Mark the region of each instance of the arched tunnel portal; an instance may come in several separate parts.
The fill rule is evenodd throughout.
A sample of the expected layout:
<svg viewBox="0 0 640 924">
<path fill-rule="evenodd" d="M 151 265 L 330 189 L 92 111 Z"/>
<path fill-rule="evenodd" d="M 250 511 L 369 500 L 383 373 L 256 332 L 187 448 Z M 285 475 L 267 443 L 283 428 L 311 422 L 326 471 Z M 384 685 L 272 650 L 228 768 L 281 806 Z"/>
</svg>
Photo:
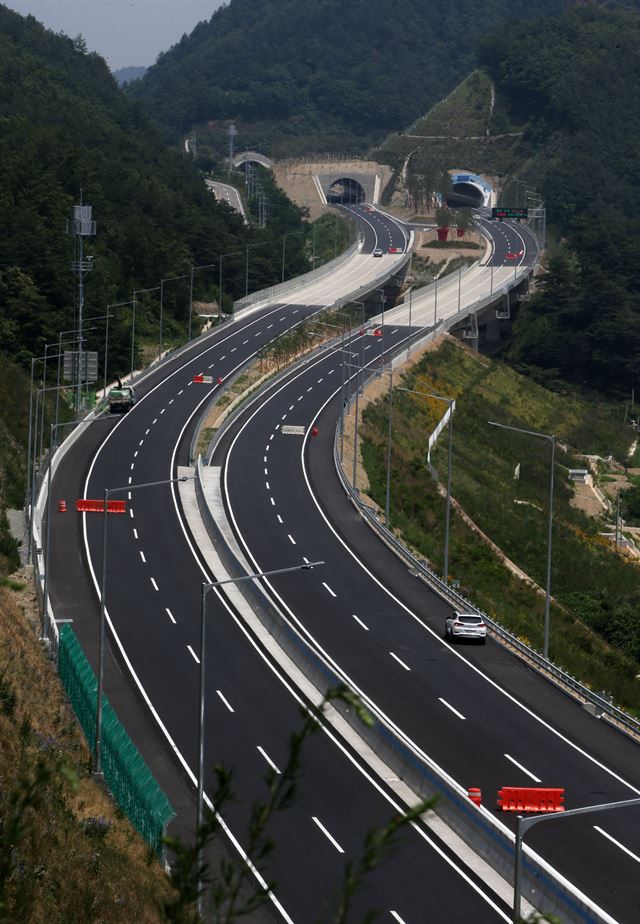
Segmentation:
<svg viewBox="0 0 640 924">
<path fill-rule="evenodd" d="M 359 181 L 352 177 L 345 176 L 334 180 L 326 191 L 326 196 L 328 204 L 351 204 L 364 202 L 366 198 L 365 190 Z"/>
</svg>

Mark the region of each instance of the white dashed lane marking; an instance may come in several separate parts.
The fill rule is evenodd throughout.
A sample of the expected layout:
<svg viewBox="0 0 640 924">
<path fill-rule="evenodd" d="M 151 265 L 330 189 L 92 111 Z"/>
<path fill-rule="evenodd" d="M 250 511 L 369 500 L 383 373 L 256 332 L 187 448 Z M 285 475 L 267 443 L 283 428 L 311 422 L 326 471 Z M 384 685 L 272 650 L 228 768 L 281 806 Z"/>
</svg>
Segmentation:
<svg viewBox="0 0 640 924">
<path fill-rule="evenodd" d="M 394 658 L 407 672 L 411 670 L 409 666 L 405 663 L 396 655 L 392 652 L 390 651 L 389 653 L 393 659 Z"/>
<path fill-rule="evenodd" d="M 150 578 L 152 585 L 156 591 L 159 591 L 159 588 L 154 578 Z"/>
<path fill-rule="evenodd" d="M 291 535 L 292 534 L 288 534 L 288 537 L 290 541 L 293 545 L 296 545 L 296 541 L 295 540 Z"/>
<path fill-rule="evenodd" d="M 191 645 L 187 645 L 188 650 L 197 664 L 200 664 L 200 660 L 195 653 L 195 652 Z"/>
<path fill-rule="evenodd" d="M 437 697 L 442 704 L 459 718 L 462 720 L 466 720 L 466 717 L 445 700 L 441 697 Z"/>
<path fill-rule="evenodd" d="M 369 631 L 369 627 L 355 614 L 352 614 L 352 617 L 361 627 L 367 631 Z"/>
<path fill-rule="evenodd" d="M 176 624 L 176 621 L 170 610 L 171 609 L 166 608 L 166 612 L 173 624 Z"/>
<path fill-rule="evenodd" d="M 280 524 L 283 524 L 283 520 L 281 516 L 278 513 L 277 518 Z"/>
<path fill-rule="evenodd" d="M 339 853 L 344 853 L 343 849 L 340 845 L 321 822 L 320 822 L 316 816 L 312 816 L 313 821 L 323 833 L 332 844 Z"/>
<path fill-rule="evenodd" d="M 514 759 L 511 755 L 505 753 L 504 757 L 517 767 L 531 779 L 538 784 L 541 783 L 541 779 L 536 776 L 530 771 L 520 763 Z"/>
<path fill-rule="evenodd" d="M 332 590 L 326 582 L 322 582 L 322 586 L 324 586 L 326 590 L 330 593 L 332 597 L 336 598 L 337 594 Z"/>
<path fill-rule="evenodd" d="M 262 747 L 258 745 L 257 749 L 265 760 L 274 771 L 277 774 L 281 774 L 280 770 Z"/>
<path fill-rule="evenodd" d="M 234 713 L 234 710 L 228 701 L 220 690 L 216 690 L 217 695 L 219 696 L 221 700 L 227 708 L 231 713 Z"/>
</svg>

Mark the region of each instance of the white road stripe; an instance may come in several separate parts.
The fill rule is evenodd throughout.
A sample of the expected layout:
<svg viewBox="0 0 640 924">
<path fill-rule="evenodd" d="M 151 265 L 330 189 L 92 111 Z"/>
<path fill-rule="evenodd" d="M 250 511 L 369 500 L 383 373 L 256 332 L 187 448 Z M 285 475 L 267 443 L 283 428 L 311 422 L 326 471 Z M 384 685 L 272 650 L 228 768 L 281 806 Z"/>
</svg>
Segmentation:
<svg viewBox="0 0 640 924">
<path fill-rule="evenodd" d="M 144 441 L 144 439 L 141 439 L 139 442 L 139 446 L 141 447 L 143 445 Z"/>
<path fill-rule="evenodd" d="M 154 578 L 150 578 L 150 580 L 153 586 L 156 591 L 159 591 L 159 588 Z"/>
<path fill-rule="evenodd" d="M 156 423 L 158 418 L 155 418 L 152 423 L 152 425 L 156 425 L 154 424 Z"/>
<path fill-rule="evenodd" d="M 270 490 L 270 486 L 268 481 L 266 481 L 265 484 L 267 490 Z M 266 473 L 266 468 L 265 470 L 265 475 Z"/>
<path fill-rule="evenodd" d="M 270 441 L 273 440 L 275 434 L 273 433 L 272 433 L 269 438 Z"/>
<path fill-rule="evenodd" d="M 288 537 L 290 541 L 293 545 L 295 545 L 297 544 L 293 537 L 292 538 L 291 534 L 288 534 Z"/>
<path fill-rule="evenodd" d="M 171 609 L 166 608 L 166 612 L 171 620 L 173 624 L 176 624 L 176 621 L 170 610 Z"/>
<path fill-rule="evenodd" d="M 390 913 L 393 918 L 399 923 L 397 924 L 405 924 L 405 922 L 396 911 L 390 909 L 389 913 Z"/>
<path fill-rule="evenodd" d="M 190 386 L 194 383 L 191 381 L 190 380 L 187 384 L 187 386 Z"/>
<path fill-rule="evenodd" d="M 369 631 L 369 627 L 355 614 L 352 614 L 352 618 L 358 622 L 361 626 L 361 627 L 367 631 Z"/>
<path fill-rule="evenodd" d="M 462 720 L 466 720 L 466 717 L 445 700 L 441 697 L 438 697 L 438 700 L 447 708 L 459 718 Z"/>
<path fill-rule="evenodd" d="M 277 518 L 280 524 L 283 524 L 283 520 L 281 516 L 278 513 Z"/>
<path fill-rule="evenodd" d="M 248 339 L 244 341 L 243 341 L 242 345 L 246 345 L 249 341 Z"/>
<path fill-rule="evenodd" d="M 313 386 L 309 386 L 311 387 L 307 388 L 307 393 L 309 393 L 313 388 Z"/>
<path fill-rule="evenodd" d="M 220 690 L 216 690 L 217 695 L 218 695 L 224 704 L 231 713 L 234 713 L 234 710 L 228 701 Z"/>
<path fill-rule="evenodd" d="M 161 415 L 165 413 L 165 408 L 162 408 L 160 414 Z"/>
<path fill-rule="evenodd" d="M 139 452 L 139 450 L 136 450 L 133 457 L 136 458 Z"/>
<path fill-rule="evenodd" d="M 130 518 L 134 518 L 134 513 L 132 508 L 130 508 L 129 511 Z"/>
<path fill-rule="evenodd" d="M 268 470 L 265 466 L 264 471 L 265 476 L 269 475 L 268 474 Z"/>
<path fill-rule="evenodd" d="M 172 398 L 171 400 L 170 398 L 169 405 L 170 405 L 175 402 L 173 401 L 176 400 Z"/>
<path fill-rule="evenodd" d="M 406 671 L 410 671 L 411 669 L 408 665 L 401 660 L 397 655 L 390 651 L 389 653 Z"/>
<path fill-rule="evenodd" d="M 270 501 L 272 506 L 275 506 L 275 501 L 273 497 L 270 497 Z"/>
<path fill-rule="evenodd" d="M 128 500 L 131 501 L 131 493 L 129 490 L 128 495 Z M 131 512 L 131 516 L 133 517 L 133 512 Z"/>
<path fill-rule="evenodd" d="M 129 469 L 133 471 L 135 467 L 135 463 L 131 463 L 130 467 L 131 468 Z"/>
<path fill-rule="evenodd" d="M 286 412 L 285 414 L 282 415 L 281 420 L 285 420 L 287 416 Z"/>
<path fill-rule="evenodd" d="M 130 475 L 128 478 L 128 484 L 131 484 L 132 482 L 132 478 Z"/>
<path fill-rule="evenodd" d="M 336 370 L 333 369 L 329 370 L 328 375 L 332 374 L 332 373 Z"/>
<path fill-rule="evenodd" d="M 184 394 L 183 393 L 183 389 L 181 389 L 178 391 L 178 395 Z"/>
<path fill-rule="evenodd" d="M 149 428 L 145 431 L 145 435 L 148 435 L 150 432 L 150 428 Z"/>
<path fill-rule="evenodd" d="M 329 586 L 326 582 L 322 582 L 322 584 L 329 593 L 336 599 L 337 595 Z"/>
<path fill-rule="evenodd" d="M 293 410 L 295 405 L 293 404 L 289 407 L 289 411 Z"/>
<path fill-rule="evenodd" d="M 640 857 L 634 853 L 628 848 L 614 838 L 600 827 L 594 825 L 594 829 L 614 844 L 619 848 L 625 853 L 637 862 L 640 863 Z"/>
<path fill-rule="evenodd" d="M 194 659 L 197 664 L 200 664 L 200 660 L 193 649 L 191 645 L 187 645 L 188 650 Z"/>
<path fill-rule="evenodd" d="M 313 821 L 319 828 L 333 845 L 339 853 L 344 853 L 343 849 L 340 845 L 324 826 L 318 819 L 316 816 L 312 816 Z"/>
<path fill-rule="evenodd" d="M 528 776 L 536 783 L 541 783 L 541 779 L 536 776 L 530 771 L 508 754 L 504 753 L 504 757 L 512 763 Z"/>
<path fill-rule="evenodd" d="M 271 759 L 266 752 L 261 746 L 257 746 L 257 749 L 265 760 L 270 766 L 276 774 L 281 774 L 281 771 Z"/>
<path fill-rule="evenodd" d="M 235 348 L 232 348 L 230 352 L 235 352 L 237 349 L 237 347 L 233 347 Z"/>
<path fill-rule="evenodd" d="M 139 537 L 138 538 L 138 533 L 136 528 L 133 528 L 134 539 L 135 537 L 136 541 Z"/>
<path fill-rule="evenodd" d="M 139 550 L 140 555 L 143 563 L 146 563 L 146 559 L 143 551 L 141 550 Z"/>
<path fill-rule="evenodd" d="M 264 463 L 267 463 L 267 457 L 266 454 L 263 458 Z"/>
</svg>

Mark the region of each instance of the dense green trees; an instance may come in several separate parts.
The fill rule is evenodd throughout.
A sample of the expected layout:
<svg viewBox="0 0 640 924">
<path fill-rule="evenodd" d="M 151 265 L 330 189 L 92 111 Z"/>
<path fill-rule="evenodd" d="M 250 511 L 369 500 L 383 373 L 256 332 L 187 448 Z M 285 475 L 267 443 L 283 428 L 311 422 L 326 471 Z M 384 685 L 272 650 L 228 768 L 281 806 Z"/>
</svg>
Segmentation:
<svg viewBox="0 0 640 924">
<path fill-rule="evenodd" d="M 640 80 L 640 14 L 630 10 L 589 7 L 572 11 L 560 17 L 536 20 L 525 28 L 516 22 L 483 41 L 482 57 L 514 119 L 527 125 L 526 138 L 531 155 L 529 168 L 543 194 L 551 221 L 561 239 L 548 263 L 549 275 L 540 283 L 539 294 L 520 312 L 507 356 L 519 366 L 545 368 L 548 383 L 564 378 L 577 384 L 618 395 L 637 384 L 640 370 L 636 346 L 640 332 L 640 296 L 637 269 L 640 252 L 640 186 L 637 182 L 637 153 L 640 142 L 640 101 L 634 89 Z"/>
<path fill-rule="evenodd" d="M 454 6 L 427 0 L 402 0 L 391 5 L 382 0 L 232 0 L 166 53 L 129 89 L 172 139 L 194 126 L 211 124 L 222 137 L 228 119 L 235 120 L 241 131 L 240 139 L 269 144 L 272 152 L 343 150 L 362 150 L 373 140 L 409 124 L 449 90 L 473 66 L 474 45 L 479 36 L 503 20 L 560 11 L 562 0 L 485 0 L 480 11 L 472 0 L 460 0 Z"/>
</svg>

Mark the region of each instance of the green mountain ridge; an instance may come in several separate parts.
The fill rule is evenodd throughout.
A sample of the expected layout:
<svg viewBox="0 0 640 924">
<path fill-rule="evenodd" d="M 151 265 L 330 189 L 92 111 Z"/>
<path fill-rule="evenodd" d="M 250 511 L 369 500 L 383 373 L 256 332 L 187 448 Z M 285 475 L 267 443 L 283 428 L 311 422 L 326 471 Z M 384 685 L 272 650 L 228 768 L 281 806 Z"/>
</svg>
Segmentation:
<svg viewBox="0 0 640 924">
<path fill-rule="evenodd" d="M 475 46 L 480 36 L 506 20 L 559 12 L 565 5 L 559 0 L 485 0 L 480 11 L 472 0 L 461 0 L 453 6 L 428 0 L 400 0 L 391 6 L 382 0 L 276 0 L 231 0 L 164 54 L 129 90 L 171 139 L 197 125 L 210 130 L 221 146 L 227 120 L 234 120 L 241 131 L 240 138 L 268 144 L 272 155 L 334 149 L 362 150 L 391 131 L 399 130 L 425 112 L 473 67 Z"/>
</svg>

